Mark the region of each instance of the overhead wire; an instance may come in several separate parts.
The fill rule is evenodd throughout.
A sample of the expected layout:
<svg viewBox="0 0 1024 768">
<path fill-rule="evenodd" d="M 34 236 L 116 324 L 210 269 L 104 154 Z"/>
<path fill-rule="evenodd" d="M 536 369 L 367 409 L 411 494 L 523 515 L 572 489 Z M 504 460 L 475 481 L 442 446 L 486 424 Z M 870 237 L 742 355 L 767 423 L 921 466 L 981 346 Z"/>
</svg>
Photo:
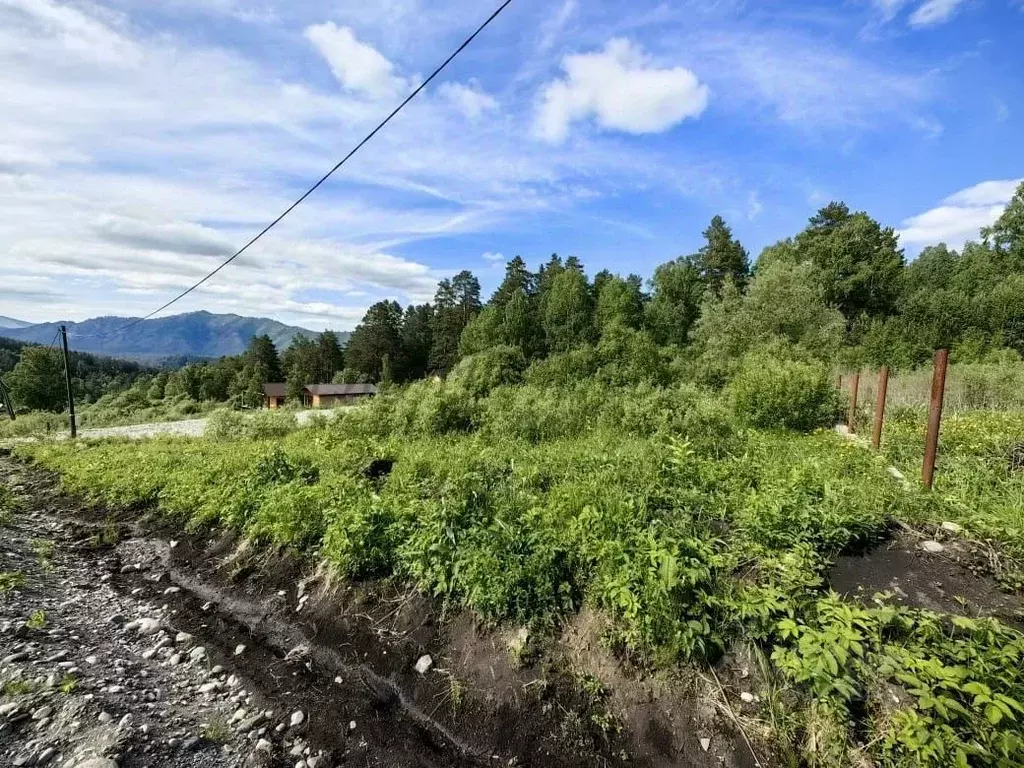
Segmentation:
<svg viewBox="0 0 1024 768">
<path fill-rule="evenodd" d="M 160 313 L 194 291 L 234 261 L 278 224 L 321 186 L 395 117 L 408 104 L 436 78 L 460 54 L 511 4 L 512 0 L 504 0 L 498 8 L 470 35 L 414 90 L 350 151 L 325 174 L 286 209 L 244 245 L 209 273 L 167 302 L 146 315 L 135 319 L 121 327 L 102 335 L 110 335 L 122 332 Z"/>
</svg>

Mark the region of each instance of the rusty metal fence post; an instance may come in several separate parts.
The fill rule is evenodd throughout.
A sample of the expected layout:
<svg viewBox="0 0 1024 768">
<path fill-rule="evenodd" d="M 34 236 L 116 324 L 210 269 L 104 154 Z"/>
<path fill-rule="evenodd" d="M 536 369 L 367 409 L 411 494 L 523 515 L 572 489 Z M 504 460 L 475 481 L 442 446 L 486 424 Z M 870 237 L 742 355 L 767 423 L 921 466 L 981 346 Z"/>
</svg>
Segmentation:
<svg viewBox="0 0 1024 768">
<path fill-rule="evenodd" d="M 877 387 L 875 411 L 872 439 L 872 446 L 876 451 L 880 448 L 886 405 L 889 370 L 888 366 L 882 366 L 879 372 Z"/>
<path fill-rule="evenodd" d="M 922 475 L 922 481 L 926 488 L 931 489 L 933 484 L 937 453 L 938 440 L 943 406 L 948 360 L 948 350 L 942 349 L 936 352 L 934 358 L 934 370 L 931 391 Z"/>
<path fill-rule="evenodd" d="M 856 433 L 856 413 L 859 389 L 860 373 L 859 371 L 853 374 L 853 380 L 851 386 L 851 396 L 848 417 L 848 426 L 851 433 Z"/>
</svg>

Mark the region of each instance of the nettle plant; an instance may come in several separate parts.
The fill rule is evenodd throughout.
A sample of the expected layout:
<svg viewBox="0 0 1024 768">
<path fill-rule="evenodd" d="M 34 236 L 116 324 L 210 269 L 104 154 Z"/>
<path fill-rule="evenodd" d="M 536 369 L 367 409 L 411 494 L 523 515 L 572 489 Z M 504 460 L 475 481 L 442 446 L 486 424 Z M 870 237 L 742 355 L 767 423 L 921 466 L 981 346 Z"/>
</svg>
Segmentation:
<svg viewBox="0 0 1024 768">
<path fill-rule="evenodd" d="M 859 608 L 831 596 L 820 601 L 801 619 L 784 618 L 777 625 L 778 644 L 771 658 L 787 678 L 803 687 L 813 704 L 824 704 L 844 713 L 851 724 L 855 708 L 868 711 L 874 737 L 866 748 L 883 765 L 968 766 L 1017 766 L 1024 760 L 1024 706 L 1019 699 L 1024 688 L 1024 636 L 994 619 L 971 619 L 892 607 L 880 602 L 876 607 Z"/>
</svg>

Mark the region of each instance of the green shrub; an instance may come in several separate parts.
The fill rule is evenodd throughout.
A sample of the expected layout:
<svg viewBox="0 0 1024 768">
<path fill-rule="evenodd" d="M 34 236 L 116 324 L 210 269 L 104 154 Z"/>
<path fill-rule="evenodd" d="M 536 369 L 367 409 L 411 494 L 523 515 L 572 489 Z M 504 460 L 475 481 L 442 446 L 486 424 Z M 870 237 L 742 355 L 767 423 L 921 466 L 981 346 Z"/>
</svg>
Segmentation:
<svg viewBox="0 0 1024 768">
<path fill-rule="evenodd" d="M 839 412 L 838 394 L 827 368 L 819 363 L 778 359 L 759 352 L 745 357 L 736 375 L 728 387 L 728 395 L 737 414 L 751 425 L 765 429 L 784 428 L 806 431 L 828 426 L 835 421 Z"/>
<path fill-rule="evenodd" d="M 211 415 L 207 422 L 205 435 L 215 440 L 261 439 L 282 438 L 297 428 L 297 420 L 293 413 L 277 411 L 259 411 L 250 415 L 231 410 L 220 410 Z"/>
<path fill-rule="evenodd" d="M 462 359 L 448 376 L 448 383 L 459 386 L 474 397 L 484 396 L 497 387 L 521 382 L 527 363 L 522 351 L 519 347 L 505 346 L 497 346 Z"/>
</svg>

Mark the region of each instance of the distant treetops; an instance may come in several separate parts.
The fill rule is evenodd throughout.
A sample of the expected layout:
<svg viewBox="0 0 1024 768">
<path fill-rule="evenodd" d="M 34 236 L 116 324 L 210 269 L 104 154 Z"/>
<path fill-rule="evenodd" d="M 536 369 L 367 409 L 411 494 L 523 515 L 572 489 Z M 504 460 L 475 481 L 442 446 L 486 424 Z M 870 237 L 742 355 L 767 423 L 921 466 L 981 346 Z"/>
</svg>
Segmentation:
<svg viewBox="0 0 1024 768">
<path fill-rule="evenodd" d="M 327 331 L 313 339 L 297 336 L 280 357 L 268 335 L 254 338 L 245 354 L 154 376 L 147 397 L 187 396 L 195 400 L 228 400 L 257 405 L 264 382 L 285 381 L 293 396 L 312 383 L 402 382 L 448 373 L 464 358 L 490 351 L 503 364 L 528 365 L 545 360 L 548 375 L 565 380 L 602 371 L 605 378 L 623 383 L 684 377 L 719 386 L 735 373 L 743 356 L 759 350 L 794 359 L 907 367 L 925 362 L 936 348 L 950 347 L 959 360 L 972 360 L 1005 350 L 1024 355 L 1024 183 L 998 220 L 959 253 L 941 243 L 927 248 L 908 265 L 894 230 L 836 201 L 820 209 L 801 232 L 764 249 L 754 265 L 721 216 L 715 216 L 704 231 L 704 244 L 698 251 L 658 266 L 648 282 L 634 273 L 623 277 L 604 270 L 589 279 L 579 258 L 553 255 L 534 272 L 519 255 L 507 262 L 503 281 L 485 304 L 478 279 L 467 270 L 439 283 L 433 302 L 404 308 L 393 300 L 373 304 L 343 349 L 335 333 Z M 42 348 L 31 348 L 8 377 L 17 398 L 36 407 L 59 407 L 59 391 L 49 386 L 58 365 Z"/>
</svg>

